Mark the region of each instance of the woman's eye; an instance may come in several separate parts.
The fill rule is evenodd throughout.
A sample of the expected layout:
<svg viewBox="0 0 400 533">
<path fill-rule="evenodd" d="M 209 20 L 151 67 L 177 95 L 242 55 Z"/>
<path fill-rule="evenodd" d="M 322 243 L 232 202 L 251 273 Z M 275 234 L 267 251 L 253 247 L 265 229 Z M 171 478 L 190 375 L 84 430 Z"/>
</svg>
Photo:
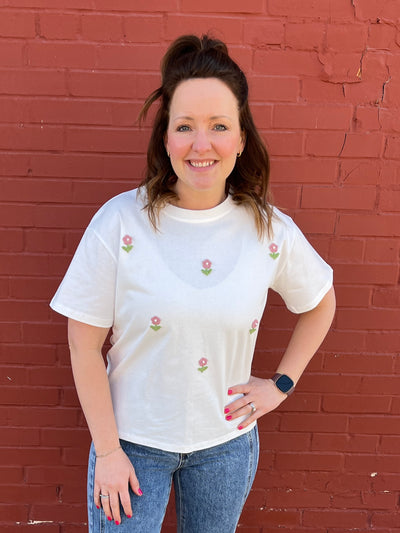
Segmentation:
<svg viewBox="0 0 400 533">
<path fill-rule="evenodd" d="M 179 132 L 183 132 L 190 131 L 190 127 L 187 125 L 181 125 L 177 127 L 177 131 Z"/>
<path fill-rule="evenodd" d="M 226 131 L 227 129 L 227 127 L 223 124 L 217 124 L 213 127 L 218 131 Z"/>
</svg>

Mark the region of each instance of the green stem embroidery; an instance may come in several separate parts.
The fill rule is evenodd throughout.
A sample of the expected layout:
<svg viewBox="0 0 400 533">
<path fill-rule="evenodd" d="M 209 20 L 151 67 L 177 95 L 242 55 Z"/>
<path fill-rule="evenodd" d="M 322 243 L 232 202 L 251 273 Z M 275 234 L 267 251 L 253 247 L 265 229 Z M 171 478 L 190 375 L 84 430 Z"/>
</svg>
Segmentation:
<svg viewBox="0 0 400 533">
<path fill-rule="evenodd" d="M 128 253 L 133 249 L 133 245 L 128 245 L 126 246 L 122 246 L 122 249 L 126 251 Z"/>
</svg>

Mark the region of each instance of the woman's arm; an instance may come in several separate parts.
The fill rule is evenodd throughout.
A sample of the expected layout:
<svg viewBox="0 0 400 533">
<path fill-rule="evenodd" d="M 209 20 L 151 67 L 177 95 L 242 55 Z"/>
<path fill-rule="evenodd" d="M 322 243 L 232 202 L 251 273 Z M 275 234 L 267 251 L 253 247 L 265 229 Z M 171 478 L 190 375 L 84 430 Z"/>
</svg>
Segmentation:
<svg viewBox="0 0 400 533">
<path fill-rule="evenodd" d="M 103 506 L 104 511 L 108 517 L 120 523 L 120 500 L 126 516 L 132 516 L 132 512 L 128 488 L 130 484 L 136 494 L 141 495 L 139 484 L 132 465 L 125 453 L 121 450 L 113 408 L 108 378 L 101 351 L 109 329 L 92 326 L 70 319 L 68 323 L 68 334 L 72 368 L 78 396 L 90 430 L 97 456 L 95 478 L 94 500 L 97 507 Z M 100 502 L 100 493 L 107 495 L 111 498 L 103 498 Z"/>
<path fill-rule="evenodd" d="M 333 319 L 336 306 L 334 289 L 332 287 L 317 306 L 313 309 L 300 315 L 286 350 L 277 369 L 277 373 L 287 374 L 296 384 L 306 367 L 326 336 Z M 255 412 L 242 422 L 239 428 L 243 429 L 260 417 L 276 408 L 287 396 L 278 389 L 271 379 L 263 379 L 252 376 L 246 385 L 237 385 L 230 388 L 231 394 L 243 394 L 244 396 L 225 407 L 225 412 L 229 419 L 234 419 L 250 413 L 252 408 L 248 405 L 252 402 L 256 408 Z"/>
</svg>

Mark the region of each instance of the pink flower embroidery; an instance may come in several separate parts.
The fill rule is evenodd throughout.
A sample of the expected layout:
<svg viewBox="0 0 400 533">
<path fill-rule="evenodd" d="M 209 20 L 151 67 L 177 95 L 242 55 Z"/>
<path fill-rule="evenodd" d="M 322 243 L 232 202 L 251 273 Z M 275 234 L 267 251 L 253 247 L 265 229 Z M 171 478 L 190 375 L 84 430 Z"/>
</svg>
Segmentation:
<svg viewBox="0 0 400 533">
<path fill-rule="evenodd" d="M 278 252 L 278 247 L 275 243 L 271 243 L 269 247 L 269 249 L 271 253 L 269 254 L 271 258 L 275 259 L 274 260 L 278 258 L 280 254 Z"/>
<path fill-rule="evenodd" d="M 153 316 L 151 319 L 152 325 L 151 323 L 150 328 L 154 330 L 155 331 L 159 330 L 161 328 L 160 324 L 161 320 L 158 316 Z"/>
<path fill-rule="evenodd" d="M 251 325 L 251 329 L 249 331 L 250 334 L 254 333 L 256 330 L 258 326 L 259 322 L 257 319 L 254 319 Z"/>
<path fill-rule="evenodd" d="M 205 372 L 203 371 L 207 370 L 208 366 L 206 366 L 208 362 L 208 360 L 207 359 L 203 357 L 198 362 L 200 368 L 197 369 L 201 372 Z"/>
<path fill-rule="evenodd" d="M 201 270 L 204 275 L 208 276 L 212 271 L 211 265 L 212 267 L 212 263 L 210 260 L 206 259 L 202 261 L 202 263 L 203 269 Z"/>
<path fill-rule="evenodd" d="M 125 235 L 122 239 L 122 241 L 125 246 L 122 246 L 122 249 L 126 251 L 128 253 L 133 249 L 133 245 L 132 244 L 133 240 L 131 236 L 129 235 Z"/>
</svg>

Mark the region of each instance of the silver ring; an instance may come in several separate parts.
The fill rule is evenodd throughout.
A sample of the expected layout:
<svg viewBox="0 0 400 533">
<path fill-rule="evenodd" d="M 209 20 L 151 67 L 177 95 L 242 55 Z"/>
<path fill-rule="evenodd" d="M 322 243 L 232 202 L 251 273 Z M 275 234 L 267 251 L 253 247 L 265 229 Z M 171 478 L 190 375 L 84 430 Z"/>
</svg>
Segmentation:
<svg viewBox="0 0 400 533">
<path fill-rule="evenodd" d="M 251 408 L 251 415 L 253 415 L 255 413 L 256 409 L 256 408 L 253 402 L 250 402 L 249 404 Z"/>
<path fill-rule="evenodd" d="M 107 498 L 111 497 L 108 495 L 104 495 L 100 493 L 99 497 L 100 495 L 100 498 Z"/>
</svg>

